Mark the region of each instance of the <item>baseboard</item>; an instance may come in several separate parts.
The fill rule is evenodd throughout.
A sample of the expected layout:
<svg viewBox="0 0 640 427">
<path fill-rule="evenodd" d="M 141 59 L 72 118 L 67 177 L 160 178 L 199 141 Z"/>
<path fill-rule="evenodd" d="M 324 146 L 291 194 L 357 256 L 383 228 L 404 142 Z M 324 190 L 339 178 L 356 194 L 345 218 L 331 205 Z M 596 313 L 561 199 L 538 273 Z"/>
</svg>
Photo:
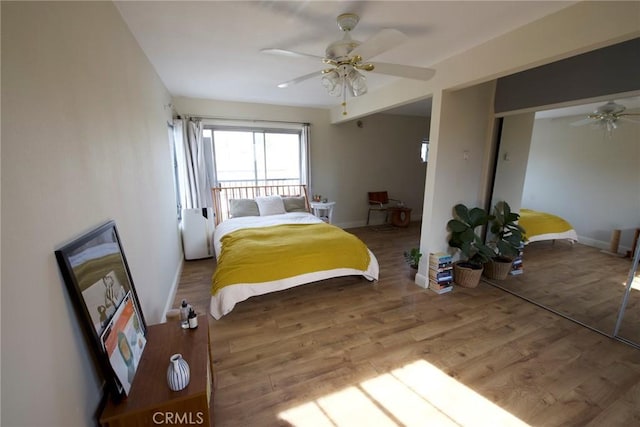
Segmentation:
<svg viewBox="0 0 640 427">
<path fill-rule="evenodd" d="M 606 242 L 598 240 L 583 236 L 578 236 L 578 242 L 582 244 L 600 249 L 606 251 L 610 251 L 610 242 Z M 618 246 L 618 254 L 622 255 L 627 253 L 627 251 L 630 251 L 630 248 L 622 245 Z"/>
<path fill-rule="evenodd" d="M 417 273 L 415 279 L 415 283 L 422 288 L 427 289 L 428 287 L 428 280 L 427 276 Z"/>
<path fill-rule="evenodd" d="M 167 319 L 166 320 L 166 315 L 168 311 L 172 308 L 179 284 L 184 264 L 184 259 L 181 259 L 175 275 L 173 281 L 173 283 L 169 292 L 168 298 L 165 304 L 165 306 L 162 314 L 161 323 L 165 323 Z"/>
<path fill-rule="evenodd" d="M 367 225 L 365 221 L 351 221 L 349 222 L 345 222 L 335 223 L 333 224 L 343 229 L 357 228 L 369 226 L 372 227 L 378 227 L 385 226 L 385 223 L 378 223 L 378 222 Z M 422 215 L 418 215 L 414 218 L 413 216 L 411 219 L 411 223 L 420 222 L 422 219 Z"/>
</svg>

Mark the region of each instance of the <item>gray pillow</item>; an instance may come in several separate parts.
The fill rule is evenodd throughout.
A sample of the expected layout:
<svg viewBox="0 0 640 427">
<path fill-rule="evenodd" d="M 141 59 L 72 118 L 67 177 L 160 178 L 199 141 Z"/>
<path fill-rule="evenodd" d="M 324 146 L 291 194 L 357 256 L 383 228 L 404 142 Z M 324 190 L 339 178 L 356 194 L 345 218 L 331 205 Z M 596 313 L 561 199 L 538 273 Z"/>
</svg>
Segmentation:
<svg viewBox="0 0 640 427">
<path fill-rule="evenodd" d="M 260 216 L 260 214 L 257 203 L 252 199 L 229 199 L 230 207 L 230 217 Z"/>
<path fill-rule="evenodd" d="M 286 212 L 307 212 L 307 210 L 304 195 L 299 197 L 282 197 L 284 205 Z"/>
</svg>

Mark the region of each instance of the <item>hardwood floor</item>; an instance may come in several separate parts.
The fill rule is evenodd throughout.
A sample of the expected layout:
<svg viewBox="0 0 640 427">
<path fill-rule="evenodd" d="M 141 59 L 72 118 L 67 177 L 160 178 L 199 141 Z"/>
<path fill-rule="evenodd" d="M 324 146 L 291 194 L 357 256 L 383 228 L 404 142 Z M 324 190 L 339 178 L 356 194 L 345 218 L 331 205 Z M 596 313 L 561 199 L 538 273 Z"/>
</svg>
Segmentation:
<svg viewBox="0 0 640 427">
<path fill-rule="evenodd" d="M 439 295 L 420 288 L 409 279 L 409 270 L 402 257 L 403 251 L 418 245 L 420 228 L 417 223 L 408 228 L 377 232 L 370 228 L 351 229 L 374 251 L 381 267 L 380 280 L 374 284 L 352 277 L 329 280 L 247 300 L 219 321 L 209 317 L 215 381 L 213 407 L 216 426 L 395 426 L 468 425 L 601 426 L 638 425 L 640 421 L 640 351 L 585 328 L 483 282 L 476 289 L 455 288 L 451 293 Z M 175 303 L 186 297 L 201 313 L 208 310 L 210 278 L 216 263 L 211 260 L 186 262 Z"/>
<path fill-rule="evenodd" d="M 577 243 L 572 245 L 565 241 L 544 241 L 532 243 L 525 248 L 524 257 L 525 274 L 502 281 L 492 280 L 495 284 L 507 290 L 558 312 L 611 336 L 614 330 L 619 310 L 625 291 L 632 259 L 609 255 L 596 248 Z M 637 277 L 638 285 L 633 285 L 619 335 L 640 344 L 640 277 Z"/>
</svg>

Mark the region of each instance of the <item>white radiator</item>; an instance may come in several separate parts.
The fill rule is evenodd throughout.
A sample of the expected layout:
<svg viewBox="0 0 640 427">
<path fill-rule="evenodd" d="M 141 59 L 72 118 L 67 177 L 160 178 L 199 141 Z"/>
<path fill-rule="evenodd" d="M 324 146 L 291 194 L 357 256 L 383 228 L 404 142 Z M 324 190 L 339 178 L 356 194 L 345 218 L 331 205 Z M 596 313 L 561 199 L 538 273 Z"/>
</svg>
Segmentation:
<svg viewBox="0 0 640 427">
<path fill-rule="evenodd" d="M 214 229 L 213 212 L 213 208 L 199 208 L 195 209 L 183 209 L 181 227 L 184 255 L 186 260 L 192 260 L 212 257 L 214 254 L 214 249 L 212 243 L 212 236 Z"/>
</svg>

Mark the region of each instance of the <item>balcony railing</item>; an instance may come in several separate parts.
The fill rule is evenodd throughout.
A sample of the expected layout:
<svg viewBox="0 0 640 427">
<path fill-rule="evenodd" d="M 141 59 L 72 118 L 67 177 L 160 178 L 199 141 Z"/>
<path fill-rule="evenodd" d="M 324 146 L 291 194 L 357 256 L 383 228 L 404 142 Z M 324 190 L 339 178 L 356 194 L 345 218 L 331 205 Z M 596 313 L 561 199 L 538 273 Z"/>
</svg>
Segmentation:
<svg viewBox="0 0 640 427">
<path fill-rule="evenodd" d="M 246 187 L 267 186 L 290 185 L 297 185 L 301 184 L 301 180 L 298 178 L 287 178 L 283 179 L 268 179 L 246 180 L 218 180 L 214 187 L 228 188 L 229 187 Z"/>
</svg>

